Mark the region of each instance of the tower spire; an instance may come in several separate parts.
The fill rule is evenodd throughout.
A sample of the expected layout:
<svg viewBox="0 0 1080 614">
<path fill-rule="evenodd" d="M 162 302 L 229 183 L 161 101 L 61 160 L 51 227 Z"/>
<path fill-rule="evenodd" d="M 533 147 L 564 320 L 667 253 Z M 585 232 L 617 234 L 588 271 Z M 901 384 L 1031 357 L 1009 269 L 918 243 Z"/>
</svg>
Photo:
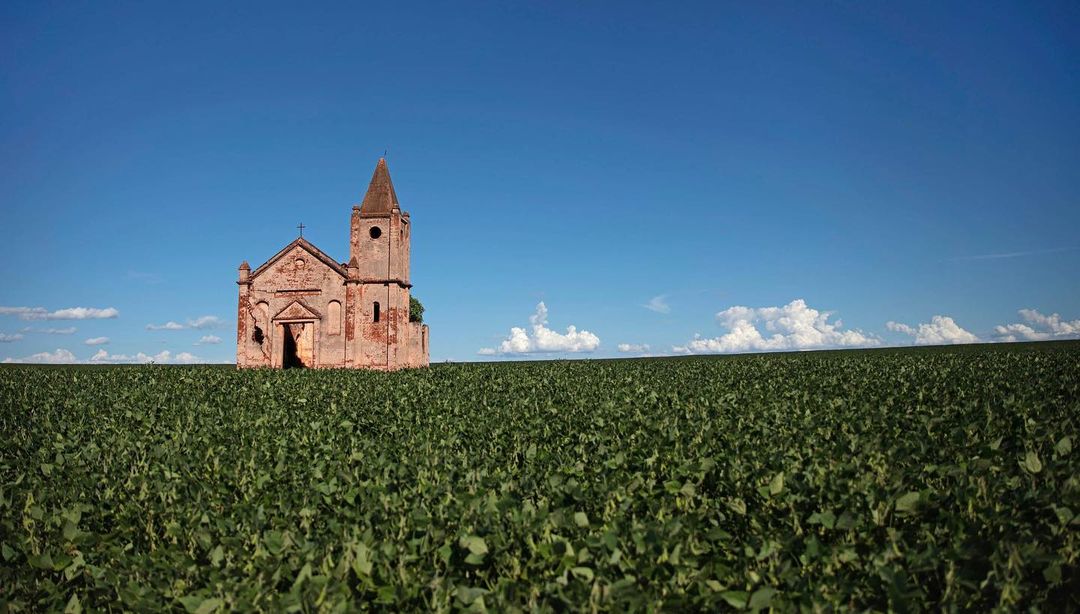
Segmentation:
<svg viewBox="0 0 1080 614">
<path fill-rule="evenodd" d="M 360 210 L 361 214 L 388 214 L 395 208 L 400 207 L 389 172 L 385 157 L 381 157 L 377 164 L 367 191 L 362 202 Z"/>
</svg>

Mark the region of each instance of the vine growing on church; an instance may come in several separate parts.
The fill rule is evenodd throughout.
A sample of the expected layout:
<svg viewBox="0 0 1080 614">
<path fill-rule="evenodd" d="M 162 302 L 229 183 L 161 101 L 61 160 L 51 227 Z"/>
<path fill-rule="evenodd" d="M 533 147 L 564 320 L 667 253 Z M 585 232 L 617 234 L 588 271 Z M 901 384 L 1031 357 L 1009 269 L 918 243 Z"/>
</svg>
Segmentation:
<svg viewBox="0 0 1080 614">
<path fill-rule="evenodd" d="M 409 321 L 421 323 L 423 322 L 423 314 L 425 309 L 421 302 L 414 296 L 410 296 L 410 304 Z"/>
</svg>

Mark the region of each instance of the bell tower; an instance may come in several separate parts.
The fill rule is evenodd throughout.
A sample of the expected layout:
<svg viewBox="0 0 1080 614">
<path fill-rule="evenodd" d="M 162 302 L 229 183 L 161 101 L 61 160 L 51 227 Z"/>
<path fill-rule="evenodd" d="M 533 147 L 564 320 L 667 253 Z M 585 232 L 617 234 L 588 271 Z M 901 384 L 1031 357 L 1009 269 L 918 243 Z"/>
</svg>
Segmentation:
<svg viewBox="0 0 1080 614">
<path fill-rule="evenodd" d="M 408 213 L 402 212 L 385 159 L 380 157 L 361 205 L 353 206 L 350 228 L 350 265 L 355 261 L 359 286 L 356 293 L 353 359 L 377 368 L 395 368 L 403 362 L 408 362 L 409 310 L 410 295 L 409 266 L 410 221 Z"/>
</svg>

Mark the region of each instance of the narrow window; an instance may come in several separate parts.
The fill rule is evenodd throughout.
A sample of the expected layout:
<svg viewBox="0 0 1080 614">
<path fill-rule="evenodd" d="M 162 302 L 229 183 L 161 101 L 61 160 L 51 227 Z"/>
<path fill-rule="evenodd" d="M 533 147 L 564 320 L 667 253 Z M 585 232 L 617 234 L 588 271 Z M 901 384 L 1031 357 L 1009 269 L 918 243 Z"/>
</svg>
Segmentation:
<svg viewBox="0 0 1080 614">
<path fill-rule="evenodd" d="M 376 322 L 380 322 L 380 304 L 376 301 L 374 304 L 374 309 L 373 314 L 374 312 L 373 321 Z"/>
<path fill-rule="evenodd" d="M 335 300 L 329 303 L 327 313 L 328 320 L 327 325 L 327 334 L 334 335 L 340 334 L 341 312 L 341 303 Z"/>
</svg>

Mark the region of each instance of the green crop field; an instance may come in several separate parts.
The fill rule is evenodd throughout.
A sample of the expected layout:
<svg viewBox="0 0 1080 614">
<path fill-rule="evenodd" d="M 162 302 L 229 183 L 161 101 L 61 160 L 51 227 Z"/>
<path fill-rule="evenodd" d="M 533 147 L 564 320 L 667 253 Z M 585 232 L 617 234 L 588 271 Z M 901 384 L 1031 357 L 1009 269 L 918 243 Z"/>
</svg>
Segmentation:
<svg viewBox="0 0 1080 614">
<path fill-rule="evenodd" d="M 0 369 L 0 610 L 302 610 L 476 610 L 975 609 L 1078 610 L 1080 600 L 1080 343 L 1067 343 L 662 359 L 441 365 L 412 372 L 244 371 L 220 367 L 13 367 Z"/>
</svg>

